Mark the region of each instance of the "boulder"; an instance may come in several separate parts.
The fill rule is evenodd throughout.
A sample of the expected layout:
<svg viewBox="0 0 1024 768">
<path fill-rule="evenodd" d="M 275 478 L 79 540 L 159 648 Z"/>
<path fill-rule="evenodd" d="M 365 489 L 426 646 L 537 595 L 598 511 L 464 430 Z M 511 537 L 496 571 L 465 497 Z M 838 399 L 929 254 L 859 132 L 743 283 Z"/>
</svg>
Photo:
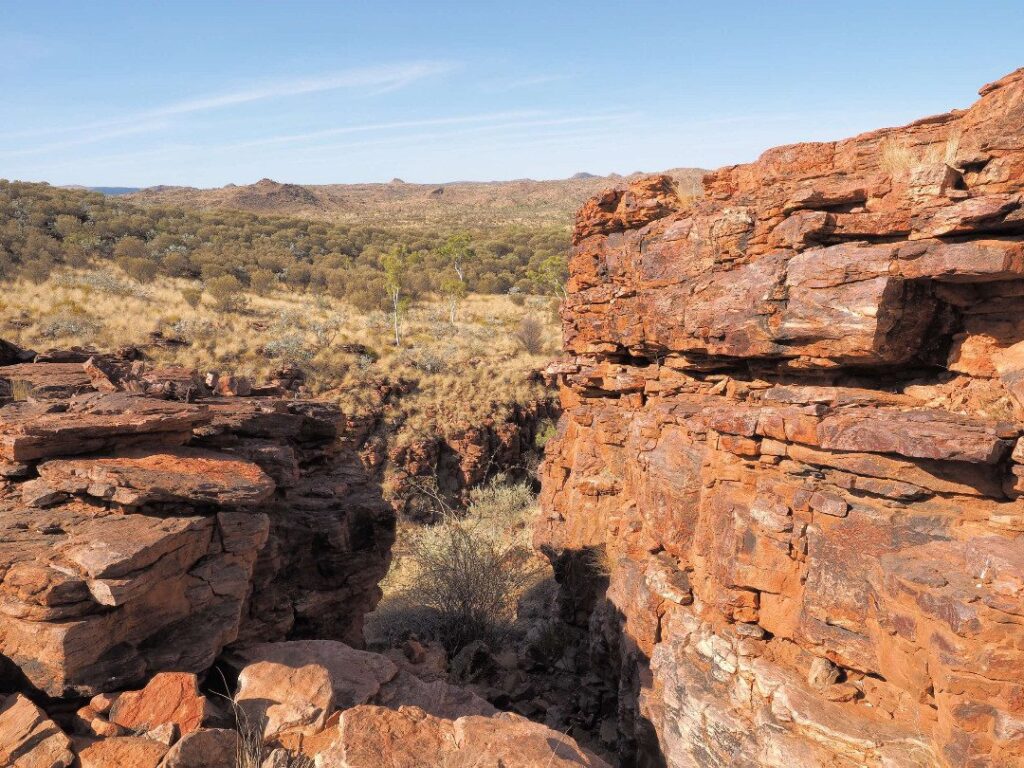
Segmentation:
<svg viewBox="0 0 1024 768">
<path fill-rule="evenodd" d="M 56 724 L 37 706 L 21 694 L 14 694 L 0 701 L 0 765 L 16 768 L 68 768 L 76 757 L 71 751 L 71 742 Z"/>
<path fill-rule="evenodd" d="M 363 615 L 375 605 L 393 537 L 393 517 L 352 444 L 337 442 L 341 413 L 329 404 L 275 397 L 217 397 L 203 392 L 178 401 L 153 387 L 179 378 L 134 360 L 129 377 L 117 380 L 132 391 L 95 392 L 79 362 L 3 366 L 4 374 L 32 383 L 34 395 L 0 406 L 0 654 L 16 668 L 16 678 L 49 695 L 82 697 L 139 687 L 159 672 L 204 673 L 228 644 L 327 635 L 360 639 Z M 83 729 L 92 734 L 109 730 L 99 719 L 83 717 Z M 67 389 L 68 364 L 77 368 L 74 392 Z"/>
<path fill-rule="evenodd" d="M 395 768 L 420 768 L 428 755 L 432 765 L 501 765 L 507 768 L 536 768 L 540 766 L 555 768 L 608 768 L 608 764 L 583 750 L 569 737 L 513 714 L 504 713 L 493 717 L 472 716 L 451 720 L 434 717 L 415 707 L 402 707 L 396 710 L 373 706 L 359 706 L 342 713 L 333 741 L 315 757 L 317 766 L 345 765 L 354 768 L 376 768 L 385 765 Z"/>
<path fill-rule="evenodd" d="M 86 494 L 127 506 L 179 503 L 192 504 L 210 504 L 228 508 L 254 507 L 270 496 L 275 488 L 273 481 L 255 464 L 227 455 L 191 448 L 179 448 L 157 453 L 146 450 L 128 451 L 112 455 L 93 456 L 83 459 L 60 459 L 43 462 L 38 467 L 38 474 L 50 488 L 68 493 Z"/>
<path fill-rule="evenodd" d="M 337 641 L 317 640 L 264 644 L 237 651 L 237 663 L 241 665 L 235 702 L 249 723 L 262 723 L 265 737 L 281 739 L 286 734 L 312 736 L 324 730 L 332 714 L 363 704 L 371 703 L 393 708 L 410 705 L 418 707 L 435 716 L 452 719 L 470 714 L 488 716 L 496 713 L 495 708 L 473 693 L 440 680 L 423 681 L 407 668 L 401 669 L 384 655 L 354 649 Z"/>
<path fill-rule="evenodd" d="M 230 729 L 203 728 L 192 732 L 184 736 L 170 748 L 159 768 L 228 768 L 239 765 L 238 757 L 240 741 L 238 732 Z"/>
<path fill-rule="evenodd" d="M 76 766 L 83 768 L 124 768 L 128 766 L 135 768 L 158 768 L 169 748 L 158 741 L 138 736 L 117 736 L 103 739 L 75 739 Z"/>
<path fill-rule="evenodd" d="M 120 693 L 112 704 L 107 717 L 110 722 L 135 732 L 144 732 L 169 724 L 176 726 L 179 734 L 183 736 L 200 729 L 207 714 L 207 699 L 199 693 L 198 680 L 194 674 L 165 672 L 154 676 L 142 690 Z"/>
</svg>

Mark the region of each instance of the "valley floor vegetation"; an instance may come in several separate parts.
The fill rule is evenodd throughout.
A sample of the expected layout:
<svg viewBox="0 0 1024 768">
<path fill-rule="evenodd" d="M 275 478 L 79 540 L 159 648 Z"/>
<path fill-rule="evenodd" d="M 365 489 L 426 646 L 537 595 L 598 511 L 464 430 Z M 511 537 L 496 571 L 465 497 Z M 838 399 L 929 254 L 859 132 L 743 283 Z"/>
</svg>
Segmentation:
<svg viewBox="0 0 1024 768">
<path fill-rule="evenodd" d="M 392 554 L 392 567 L 382 585 L 384 596 L 374 613 L 368 616 L 366 631 L 368 642 L 380 648 L 394 647 L 412 637 L 422 641 L 439 642 L 452 656 L 475 640 L 498 646 L 523 627 L 519 610 L 525 594 L 551 578 L 550 566 L 531 546 L 532 523 L 537 513 L 536 497 L 529 481 L 514 482 L 499 474 L 486 485 L 473 489 L 466 508 L 452 508 L 440 501 L 439 522 L 430 526 L 406 525 Z"/>
</svg>

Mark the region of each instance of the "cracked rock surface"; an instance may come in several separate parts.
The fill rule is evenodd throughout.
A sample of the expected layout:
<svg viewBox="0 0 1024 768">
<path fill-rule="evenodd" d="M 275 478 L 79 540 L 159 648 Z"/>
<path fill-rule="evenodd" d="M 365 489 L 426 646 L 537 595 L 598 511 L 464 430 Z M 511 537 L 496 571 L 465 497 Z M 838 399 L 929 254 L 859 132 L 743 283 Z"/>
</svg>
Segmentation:
<svg viewBox="0 0 1024 768">
<path fill-rule="evenodd" d="M 680 766 L 1018 766 L 1024 756 L 1024 333 L 1024 69 L 984 88 L 973 107 L 842 141 L 772 148 L 756 162 L 707 174 L 702 199 L 681 200 L 667 177 L 650 177 L 586 203 L 577 220 L 563 320 L 566 358 L 550 367 L 566 411 L 543 468 L 543 513 L 535 538 L 556 563 L 566 605 L 583 591 L 571 563 L 593 563 L 595 600 L 571 619 L 589 633 L 590 662 L 616 689 L 620 753 Z"/>
<path fill-rule="evenodd" d="M 9 351 L 0 375 L 0 437 L 0 655 L 6 659 L 0 678 L 6 689 L 22 688 L 52 697 L 91 696 L 141 683 L 162 671 L 204 673 L 231 642 L 327 636 L 360 640 L 362 615 L 375 604 L 393 539 L 393 517 L 353 450 L 344 448 L 337 438 L 342 416 L 332 405 L 277 396 L 223 397 L 204 391 L 163 386 L 161 376 L 181 379 L 179 371 L 132 366 L 136 379 L 103 380 L 99 392 L 85 371 L 94 363 L 23 362 L 25 356 Z"/>
</svg>

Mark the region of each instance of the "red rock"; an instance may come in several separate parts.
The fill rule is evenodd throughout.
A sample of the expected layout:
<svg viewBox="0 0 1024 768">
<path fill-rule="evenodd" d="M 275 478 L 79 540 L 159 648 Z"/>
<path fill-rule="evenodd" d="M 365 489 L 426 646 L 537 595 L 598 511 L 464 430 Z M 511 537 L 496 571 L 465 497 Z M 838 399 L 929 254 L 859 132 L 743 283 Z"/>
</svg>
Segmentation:
<svg viewBox="0 0 1024 768">
<path fill-rule="evenodd" d="M 30 403 L 15 403 L 0 410 L 0 456 L 10 461 L 24 461 L 56 456 L 82 454 L 145 443 L 151 445 L 178 445 L 188 440 L 194 427 L 208 420 L 209 416 L 200 408 L 119 393 L 106 395 L 85 395 L 71 399 L 66 410 Z"/>
<path fill-rule="evenodd" d="M 1011 766 L 1024 763 L 1024 450 L 1013 450 L 1024 427 L 1024 209 L 1024 69 L 987 88 L 973 108 L 841 141 L 774 148 L 755 161 L 706 175 L 703 199 L 668 204 L 659 176 L 593 200 L 578 215 L 563 317 L 566 358 L 553 368 L 567 411 L 547 450 L 536 542 L 552 558 L 574 631 L 589 633 L 577 675 L 595 675 L 619 693 L 617 739 L 623 759 L 677 767 L 701 765 Z M 607 565 L 605 573 L 578 574 L 595 557 Z"/>
<path fill-rule="evenodd" d="M 128 506 L 158 503 L 201 503 L 232 507 L 256 506 L 272 494 L 275 487 L 273 481 L 256 465 L 227 455 L 195 449 L 181 448 L 158 453 L 137 450 L 109 456 L 92 456 L 86 459 L 52 460 L 39 464 L 38 473 L 50 488 L 67 493 L 87 494 Z"/>
<path fill-rule="evenodd" d="M 160 768 L 229 768 L 238 765 L 239 736 L 236 731 L 228 729 L 207 729 L 194 731 L 186 735 L 169 749 Z"/>
<path fill-rule="evenodd" d="M 317 640 L 264 644 L 238 651 L 238 662 L 244 664 L 239 675 L 235 702 L 250 723 L 264 722 L 264 733 L 267 738 L 301 735 L 310 736 L 323 731 L 332 714 L 363 704 L 378 704 L 396 709 L 403 706 L 416 706 L 435 716 L 451 719 L 467 715 L 495 715 L 495 708 L 468 690 L 458 688 L 440 679 L 422 680 L 415 675 L 416 665 L 404 664 L 402 669 L 383 655 L 357 650 L 337 641 Z"/>
<path fill-rule="evenodd" d="M 456 765 L 491 764 L 514 768 L 564 768 L 583 766 L 607 768 L 605 761 L 585 752 L 569 737 L 513 714 L 504 713 L 493 717 L 469 716 L 452 721 L 434 717 L 415 707 L 404 707 L 394 710 L 371 706 L 359 706 L 342 713 L 333 742 L 317 755 L 317 763 L 325 765 L 345 765 L 351 768 L 376 768 L 385 765 L 395 768 L 418 768 L 425 765 Z"/>
<path fill-rule="evenodd" d="M 129 765 L 133 768 L 157 768 L 167 752 L 167 746 L 156 741 L 136 736 L 121 736 L 96 740 L 75 739 L 76 765 L 82 768 L 125 768 Z"/>
<path fill-rule="evenodd" d="M 228 643 L 286 639 L 291 634 L 341 636 L 359 642 L 363 615 L 375 605 L 393 535 L 392 515 L 352 446 L 336 443 L 341 416 L 328 404 L 282 398 L 202 398 L 202 405 L 171 401 L 149 393 L 92 393 L 55 401 L 17 402 L 0 407 L 0 611 L 0 650 L 35 687 L 53 696 L 86 696 L 140 685 L 159 671 L 205 672 Z M 158 371 L 143 371 L 126 382 L 149 381 Z M 32 368 L 44 386 L 46 365 Z"/>
<path fill-rule="evenodd" d="M 48 719 L 44 712 L 22 695 L 14 694 L 0 701 L 0 765 L 16 768 L 67 768 L 75 759 L 70 749 L 71 742 L 54 722 Z"/>
<path fill-rule="evenodd" d="M 19 365 L 5 365 L 0 372 L 0 395 L 13 396 L 15 400 L 23 400 L 28 397 L 47 400 L 65 398 L 73 395 L 93 391 L 91 381 L 78 364 L 54 363 L 26 363 Z"/>
<path fill-rule="evenodd" d="M 252 391 L 252 383 L 246 378 L 227 375 L 222 375 L 217 380 L 215 390 L 216 394 L 223 396 L 236 397 L 234 396 L 243 397 L 250 395 Z"/>
<path fill-rule="evenodd" d="M 155 675 L 143 689 L 121 693 L 112 704 L 108 717 L 111 722 L 134 731 L 147 731 L 168 723 L 175 724 L 182 736 L 200 728 L 207 713 L 207 699 L 199 693 L 197 680 L 195 674 L 165 672 Z"/>
</svg>

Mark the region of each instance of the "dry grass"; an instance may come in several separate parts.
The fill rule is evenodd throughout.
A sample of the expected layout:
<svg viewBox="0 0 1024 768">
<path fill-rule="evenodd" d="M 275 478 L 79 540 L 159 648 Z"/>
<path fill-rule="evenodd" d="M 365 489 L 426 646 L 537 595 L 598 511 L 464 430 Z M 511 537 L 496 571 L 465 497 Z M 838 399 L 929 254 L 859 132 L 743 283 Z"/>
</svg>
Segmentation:
<svg viewBox="0 0 1024 768">
<path fill-rule="evenodd" d="M 382 377 L 415 381 L 414 391 L 403 397 L 389 416 L 402 440 L 442 432 L 459 424 L 498 415 L 503 405 L 544 396 L 541 386 L 528 381 L 528 372 L 543 365 L 558 348 L 559 334 L 551 298 L 530 296 L 521 307 L 505 296 L 470 295 L 460 306 L 456 323 L 450 324 L 443 301 L 422 301 L 409 309 L 404 319 L 403 345 L 394 347 L 388 317 L 382 313 L 361 313 L 339 299 L 280 290 L 265 296 L 250 294 L 240 295 L 239 307 L 224 311 L 207 294 L 195 308 L 188 303 L 198 283 L 164 278 L 143 286 L 115 270 L 64 272 L 39 285 L 24 281 L 0 284 L 0 336 L 38 350 L 87 344 L 102 349 L 145 344 L 152 330 L 187 340 L 188 346 L 151 352 L 156 362 L 249 376 L 261 381 L 282 364 L 294 363 L 305 369 L 311 393 L 337 400 L 349 414 L 359 416 L 378 406 L 378 385 Z M 541 326 L 541 343 L 531 354 L 514 337 L 524 317 L 536 318 Z M 371 351 L 365 355 L 344 345 L 363 345 Z"/>
<path fill-rule="evenodd" d="M 892 177 L 905 176 L 922 167 L 942 163 L 954 168 L 957 154 L 959 150 L 960 138 L 959 133 L 953 133 L 942 143 L 910 146 L 900 140 L 890 137 L 883 139 L 879 147 L 879 166 Z"/>
</svg>

